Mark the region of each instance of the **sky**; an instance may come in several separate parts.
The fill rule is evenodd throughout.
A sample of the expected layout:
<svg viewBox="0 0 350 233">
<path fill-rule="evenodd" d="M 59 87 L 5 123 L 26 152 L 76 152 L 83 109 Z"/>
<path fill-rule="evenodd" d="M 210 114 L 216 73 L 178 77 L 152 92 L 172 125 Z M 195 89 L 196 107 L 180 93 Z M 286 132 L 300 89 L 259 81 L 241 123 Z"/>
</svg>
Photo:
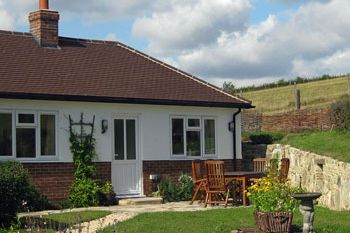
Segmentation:
<svg viewBox="0 0 350 233">
<path fill-rule="evenodd" d="M 298 76 L 305 77 L 313 77 L 325 74 L 337 75 L 350 73 L 350 0 L 180 0 L 50 0 L 50 9 L 60 11 L 60 36 L 91 39 L 116 40 L 126 44 L 220 87 L 226 81 L 230 81 L 237 87 L 260 84 L 285 79 L 292 79 Z M 0 30 L 28 31 L 28 13 L 37 9 L 39 0 L 0 0 Z"/>
</svg>

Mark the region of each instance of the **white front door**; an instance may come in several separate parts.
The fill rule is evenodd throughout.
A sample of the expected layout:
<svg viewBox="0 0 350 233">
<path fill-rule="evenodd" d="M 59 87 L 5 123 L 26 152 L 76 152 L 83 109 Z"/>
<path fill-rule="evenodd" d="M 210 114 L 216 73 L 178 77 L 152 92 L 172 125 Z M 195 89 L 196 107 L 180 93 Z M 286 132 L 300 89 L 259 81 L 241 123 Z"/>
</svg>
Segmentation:
<svg viewBox="0 0 350 233">
<path fill-rule="evenodd" d="M 139 162 L 138 143 L 138 125 L 137 118 L 124 117 L 122 118 L 115 118 L 113 122 L 113 136 L 114 152 L 112 160 L 112 183 L 117 196 L 138 196 L 142 193 L 140 192 L 141 184 L 141 175 Z"/>
</svg>

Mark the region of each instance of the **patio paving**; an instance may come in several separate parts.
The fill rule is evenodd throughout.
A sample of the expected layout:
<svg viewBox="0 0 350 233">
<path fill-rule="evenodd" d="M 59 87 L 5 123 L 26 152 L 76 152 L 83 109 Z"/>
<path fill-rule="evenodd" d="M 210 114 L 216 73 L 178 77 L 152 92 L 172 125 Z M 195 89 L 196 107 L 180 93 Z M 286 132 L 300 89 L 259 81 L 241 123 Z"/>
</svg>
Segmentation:
<svg viewBox="0 0 350 233">
<path fill-rule="evenodd" d="M 88 210 L 103 210 L 112 212 L 113 213 L 103 218 L 84 223 L 80 225 L 83 229 L 79 231 L 78 230 L 75 232 L 82 232 L 86 233 L 95 232 L 99 229 L 130 219 L 141 213 L 160 212 L 168 212 L 175 211 L 179 212 L 188 211 L 204 211 L 214 209 L 221 209 L 225 207 L 221 206 L 209 206 L 206 208 L 204 208 L 204 204 L 200 205 L 195 202 L 193 205 L 189 205 L 189 201 L 182 202 L 174 202 L 162 204 L 148 204 L 128 205 L 120 206 L 122 205 L 103 207 L 99 207 L 77 208 L 62 210 L 55 210 L 45 211 L 26 213 L 20 213 L 19 216 L 34 215 L 43 215 L 68 212 L 74 212 Z M 237 207 L 229 206 L 226 208 L 246 208 L 244 207 Z"/>
</svg>

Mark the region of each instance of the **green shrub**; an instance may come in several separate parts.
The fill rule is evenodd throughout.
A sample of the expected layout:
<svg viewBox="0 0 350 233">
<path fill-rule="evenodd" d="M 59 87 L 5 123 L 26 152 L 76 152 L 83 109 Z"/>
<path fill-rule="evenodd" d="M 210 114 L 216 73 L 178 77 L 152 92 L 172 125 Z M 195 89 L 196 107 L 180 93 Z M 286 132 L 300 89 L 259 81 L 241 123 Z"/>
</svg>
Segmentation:
<svg viewBox="0 0 350 233">
<path fill-rule="evenodd" d="M 83 179 L 75 179 L 75 180 L 71 188 L 69 199 L 73 207 L 81 207 L 96 206 L 98 203 L 98 193 L 100 190 L 98 183 L 94 180 L 92 179 L 87 178 Z"/>
<path fill-rule="evenodd" d="M 249 134 L 249 138 L 253 144 L 271 144 L 282 139 L 284 137 L 284 133 L 280 132 L 255 132 Z"/>
<path fill-rule="evenodd" d="M 0 211 L 0 227 L 8 227 L 16 221 L 16 216 L 17 212 L 27 210 L 41 210 L 53 207 L 51 203 L 42 195 L 35 189 L 31 181 L 27 172 L 19 162 L 13 161 L 8 161 L 6 162 L 1 162 L 0 165 Z"/>
<path fill-rule="evenodd" d="M 348 129 L 349 131 L 350 127 L 350 100 L 348 99 L 346 100 L 340 100 L 336 102 L 334 102 L 331 106 L 331 112 L 330 116 L 332 124 L 334 124 L 337 128 Z"/>
<path fill-rule="evenodd" d="M 189 200 L 192 198 L 193 192 L 193 182 L 191 177 L 185 174 L 183 174 L 179 177 L 177 185 L 176 183 L 175 185 L 170 179 L 165 180 L 161 180 L 160 184 L 159 185 L 159 192 L 162 197 L 164 201 L 172 202 L 177 201 L 184 201 Z"/>
</svg>

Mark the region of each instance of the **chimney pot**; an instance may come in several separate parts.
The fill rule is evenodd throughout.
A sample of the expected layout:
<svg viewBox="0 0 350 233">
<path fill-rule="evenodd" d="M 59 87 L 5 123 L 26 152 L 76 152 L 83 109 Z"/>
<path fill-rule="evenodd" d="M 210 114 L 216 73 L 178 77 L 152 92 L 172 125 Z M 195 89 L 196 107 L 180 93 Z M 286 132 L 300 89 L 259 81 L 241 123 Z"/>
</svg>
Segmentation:
<svg viewBox="0 0 350 233">
<path fill-rule="evenodd" d="M 49 9 L 49 0 L 39 0 L 39 9 L 43 10 L 48 9 Z"/>
</svg>

